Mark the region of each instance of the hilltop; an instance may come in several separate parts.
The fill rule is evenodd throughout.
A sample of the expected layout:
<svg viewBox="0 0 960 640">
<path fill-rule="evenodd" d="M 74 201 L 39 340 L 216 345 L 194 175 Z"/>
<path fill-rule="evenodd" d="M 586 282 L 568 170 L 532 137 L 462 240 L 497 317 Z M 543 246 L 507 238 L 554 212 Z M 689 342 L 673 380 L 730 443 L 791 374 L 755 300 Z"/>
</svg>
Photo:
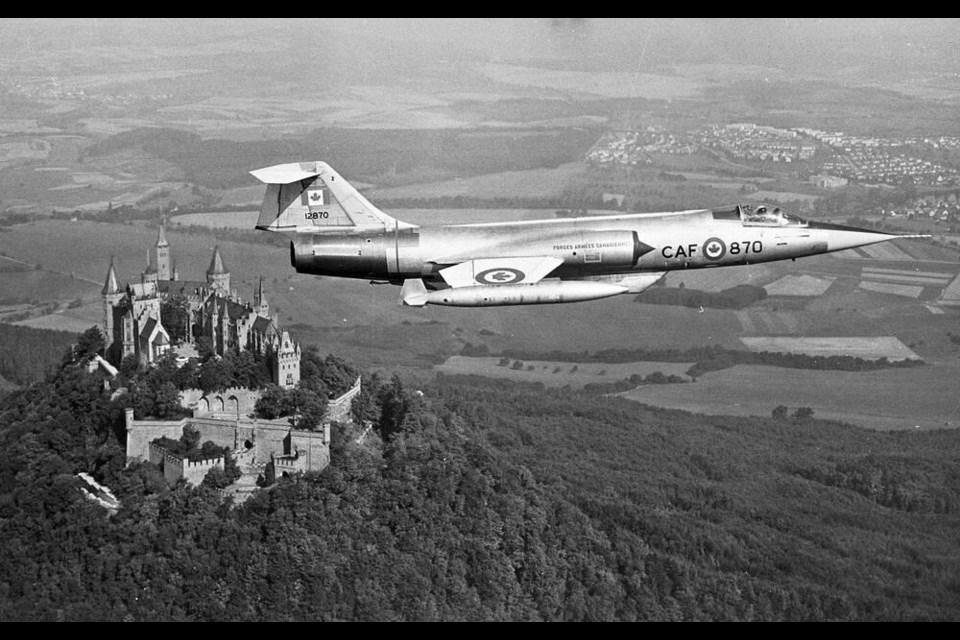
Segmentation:
<svg viewBox="0 0 960 640">
<path fill-rule="evenodd" d="M 627 401 L 527 384 L 454 376 L 414 387 L 400 378 L 375 383 L 358 410 L 375 423 L 369 434 L 335 430 L 329 468 L 278 484 L 236 507 L 210 487 L 167 486 L 148 463 L 123 469 L 123 451 L 116 439 L 118 417 L 98 377 L 68 365 L 51 378 L 0 403 L 4 463 L 0 471 L 1 619 L 12 620 L 956 620 L 959 609 L 955 539 L 960 503 L 956 431 L 880 433 L 805 417 L 734 418 L 655 409 Z M 82 497 L 73 474 L 85 470 L 116 493 L 122 505 L 114 517 Z"/>
</svg>

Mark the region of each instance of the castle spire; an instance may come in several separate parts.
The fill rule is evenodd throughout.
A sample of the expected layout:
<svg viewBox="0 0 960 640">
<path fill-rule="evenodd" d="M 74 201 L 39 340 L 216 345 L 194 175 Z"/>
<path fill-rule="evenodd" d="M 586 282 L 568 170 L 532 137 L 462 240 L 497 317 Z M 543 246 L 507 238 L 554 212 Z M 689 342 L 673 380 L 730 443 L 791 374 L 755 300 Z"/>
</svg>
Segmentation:
<svg viewBox="0 0 960 640">
<path fill-rule="evenodd" d="M 165 220 L 161 220 L 161 223 L 159 227 L 158 238 L 156 246 L 159 248 L 164 247 L 170 246 L 166 239 L 165 234 Z"/>
<path fill-rule="evenodd" d="M 206 273 L 208 283 L 211 289 L 219 291 L 221 295 L 230 296 L 230 274 L 226 269 L 218 246 L 216 246 L 213 255 L 210 266 Z"/>
<path fill-rule="evenodd" d="M 167 281 L 173 279 L 171 271 L 171 262 L 169 244 L 166 239 L 165 232 L 165 221 L 161 220 L 158 233 L 158 238 L 155 250 L 156 256 L 156 265 L 157 279 L 160 281 Z"/>
<path fill-rule="evenodd" d="M 218 275 L 222 275 L 228 273 L 225 268 L 221 254 L 218 245 L 215 248 L 210 266 L 207 271 L 207 276 Z"/>
<path fill-rule="evenodd" d="M 111 260 L 106 278 L 105 284 L 102 290 L 102 295 L 110 295 L 119 293 L 119 287 L 115 270 L 114 260 L 114 256 L 111 256 Z"/>
<path fill-rule="evenodd" d="M 261 274 L 259 281 L 258 287 L 254 295 L 253 305 L 257 313 L 262 316 L 268 316 L 269 312 L 269 307 L 265 292 L 263 280 L 263 276 Z"/>
</svg>

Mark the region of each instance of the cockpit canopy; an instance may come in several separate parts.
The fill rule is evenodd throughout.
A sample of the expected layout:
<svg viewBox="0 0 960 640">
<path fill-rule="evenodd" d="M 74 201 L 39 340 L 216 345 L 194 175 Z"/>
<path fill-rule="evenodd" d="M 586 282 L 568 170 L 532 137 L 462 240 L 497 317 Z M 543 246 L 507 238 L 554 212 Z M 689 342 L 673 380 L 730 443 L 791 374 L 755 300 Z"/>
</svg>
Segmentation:
<svg viewBox="0 0 960 640">
<path fill-rule="evenodd" d="M 807 226 L 807 221 L 797 216 L 787 213 L 778 206 L 758 205 L 737 205 L 731 208 L 718 209 L 713 211 L 714 219 L 740 220 L 744 226 L 786 226 L 803 227 Z"/>
</svg>

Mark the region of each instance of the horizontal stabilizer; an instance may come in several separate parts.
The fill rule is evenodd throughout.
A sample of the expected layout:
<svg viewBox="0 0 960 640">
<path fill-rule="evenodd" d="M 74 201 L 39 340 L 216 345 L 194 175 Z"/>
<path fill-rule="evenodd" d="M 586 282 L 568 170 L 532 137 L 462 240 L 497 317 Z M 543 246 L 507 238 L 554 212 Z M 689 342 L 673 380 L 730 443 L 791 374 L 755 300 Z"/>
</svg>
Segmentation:
<svg viewBox="0 0 960 640">
<path fill-rule="evenodd" d="M 249 173 L 265 184 L 274 184 L 283 185 L 310 179 L 317 177 L 319 173 L 316 169 L 316 163 L 291 163 L 287 164 L 277 165 L 256 170 Z"/>
<path fill-rule="evenodd" d="M 510 284 L 532 284 L 541 280 L 563 263 L 562 259 L 554 257 L 534 256 L 532 257 L 518 257 L 471 260 L 440 270 L 440 274 L 446 283 L 454 288 L 485 285 L 495 286 Z"/>
</svg>

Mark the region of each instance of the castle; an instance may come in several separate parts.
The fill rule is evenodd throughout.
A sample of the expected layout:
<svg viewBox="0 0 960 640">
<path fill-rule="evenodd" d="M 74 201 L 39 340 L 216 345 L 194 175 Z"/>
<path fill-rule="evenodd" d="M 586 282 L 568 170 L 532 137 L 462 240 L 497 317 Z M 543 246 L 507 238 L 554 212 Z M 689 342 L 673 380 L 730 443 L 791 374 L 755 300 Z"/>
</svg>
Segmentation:
<svg viewBox="0 0 960 640">
<path fill-rule="evenodd" d="M 163 223 L 160 225 L 154 259 L 150 259 L 139 283 L 132 283 L 123 288 L 119 286 L 113 259 L 110 264 L 102 292 L 104 315 L 105 357 L 116 365 L 129 356 L 135 356 L 141 364 L 153 363 L 174 347 L 168 329 L 174 328 L 168 323 L 183 322 L 174 333 L 185 336 L 185 346 L 195 348 L 200 341 L 205 341 L 216 354 L 222 356 L 229 351 L 251 351 L 267 359 L 270 365 L 273 382 L 285 388 L 295 387 L 300 379 L 300 346 L 292 340 L 288 332 L 281 330 L 277 315 L 271 316 L 262 277 L 251 302 L 244 302 L 230 286 L 230 273 L 226 268 L 219 247 L 215 247 L 205 281 L 180 280 L 178 271 L 172 263 Z M 163 303 L 176 297 L 186 302 L 185 318 L 162 318 Z"/>
</svg>

